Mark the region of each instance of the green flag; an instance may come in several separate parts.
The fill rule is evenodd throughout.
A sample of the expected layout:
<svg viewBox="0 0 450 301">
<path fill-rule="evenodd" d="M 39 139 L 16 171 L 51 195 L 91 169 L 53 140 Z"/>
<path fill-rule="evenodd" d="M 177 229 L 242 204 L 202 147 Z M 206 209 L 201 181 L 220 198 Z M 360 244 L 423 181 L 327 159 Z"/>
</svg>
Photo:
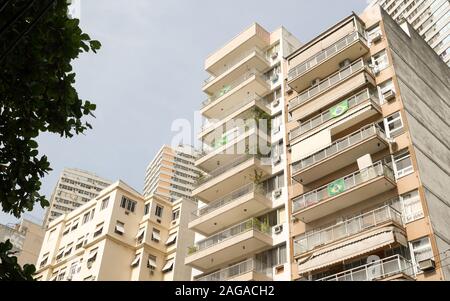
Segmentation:
<svg viewBox="0 0 450 301">
<path fill-rule="evenodd" d="M 335 118 L 345 113 L 349 108 L 348 100 L 345 100 L 333 107 L 329 110 L 331 117 Z"/>
<path fill-rule="evenodd" d="M 344 179 L 341 178 L 329 184 L 327 188 L 328 195 L 331 197 L 339 194 L 345 191 L 345 184 Z"/>
</svg>

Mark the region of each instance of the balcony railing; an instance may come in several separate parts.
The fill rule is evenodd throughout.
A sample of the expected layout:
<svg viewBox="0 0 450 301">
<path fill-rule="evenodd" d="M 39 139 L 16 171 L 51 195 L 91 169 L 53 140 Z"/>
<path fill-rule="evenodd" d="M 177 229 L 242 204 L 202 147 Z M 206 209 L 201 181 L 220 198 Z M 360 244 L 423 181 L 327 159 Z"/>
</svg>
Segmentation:
<svg viewBox="0 0 450 301">
<path fill-rule="evenodd" d="M 311 206 L 342 193 L 343 193 L 359 185 L 381 176 L 385 176 L 389 178 L 393 181 L 395 181 L 394 174 L 391 168 L 379 161 L 371 166 L 358 171 L 342 178 L 336 180 L 326 185 L 312 191 L 299 196 L 293 200 L 293 211 L 295 212 Z"/>
<path fill-rule="evenodd" d="M 330 76 L 319 82 L 318 85 L 312 87 L 308 89 L 303 92 L 290 102 L 288 106 L 290 111 L 296 107 L 310 99 L 316 95 L 328 89 L 329 87 L 334 85 L 347 78 L 353 74 L 361 70 L 366 66 L 362 58 L 354 62 L 348 66 L 343 68 Z"/>
<path fill-rule="evenodd" d="M 288 74 L 288 79 L 289 81 L 303 74 L 307 71 L 313 68 L 317 65 L 326 60 L 355 41 L 360 39 L 366 42 L 366 37 L 359 32 L 355 31 L 344 37 L 339 40 L 329 47 L 317 53 L 308 59 L 303 63 L 291 69 Z"/>
<path fill-rule="evenodd" d="M 329 146 L 299 161 L 292 164 L 292 169 L 293 175 L 299 171 L 326 159 L 344 150 L 349 148 L 375 134 L 385 139 L 386 139 L 385 131 L 375 124 L 371 124 L 371 125 L 363 127 L 363 128 L 347 136 L 336 141 Z"/>
<path fill-rule="evenodd" d="M 256 47 L 253 48 L 245 52 L 235 59 L 229 63 L 228 62 L 227 66 L 220 70 L 220 75 L 216 76 L 211 76 L 207 78 L 204 82 L 204 86 L 208 85 L 208 84 L 216 79 L 229 70 L 233 69 L 236 66 L 244 59 L 250 55 L 250 54 L 255 53 L 259 55 L 263 58 L 267 60 L 267 56 L 264 54 L 262 50 Z M 269 64 L 269 61 L 266 62 Z"/>
<path fill-rule="evenodd" d="M 258 262 L 252 258 L 218 271 L 213 273 L 199 278 L 194 281 L 224 281 L 232 279 L 244 274 L 251 272 L 257 272 L 269 276 L 271 271 L 271 269 Z"/>
<path fill-rule="evenodd" d="M 245 154 L 234 160 L 230 163 L 217 168 L 207 174 L 207 175 L 197 179 L 197 185 L 200 185 L 218 176 L 235 167 L 253 158 L 257 156 L 253 155 L 249 155 Z"/>
<path fill-rule="evenodd" d="M 265 196 L 266 194 L 263 188 L 256 185 L 252 183 L 250 183 L 236 190 L 217 200 L 213 202 L 208 205 L 198 209 L 193 212 L 194 220 L 212 212 L 213 212 L 222 207 L 232 202 L 241 197 L 249 194 L 254 192 L 255 193 Z"/>
<path fill-rule="evenodd" d="M 298 255 L 310 251 L 319 246 L 323 246 L 344 238 L 352 236 L 375 227 L 386 222 L 391 221 L 403 226 L 401 213 L 395 209 L 388 205 L 387 205 L 344 221 L 332 226 L 319 230 L 314 230 L 306 233 L 294 239 L 294 255 Z"/>
<path fill-rule="evenodd" d="M 198 242 L 193 246 L 188 248 L 188 254 L 190 255 L 200 251 L 204 250 L 221 243 L 227 240 L 240 235 L 248 231 L 254 230 L 270 235 L 271 231 L 271 227 L 267 224 L 261 222 L 255 218 L 253 218 L 234 226 L 205 239 Z"/>
<path fill-rule="evenodd" d="M 299 127 L 292 130 L 289 134 L 291 140 L 296 138 L 306 132 L 318 127 L 332 119 L 337 118 L 333 114 L 331 110 L 327 110 L 327 111 L 315 116 L 308 120 L 304 122 L 300 123 Z M 373 103 L 379 106 L 379 100 L 377 95 L 369 90 L 370 89 L 366 89 L 353 96 L 346 100 L 347 102 L 348 110 L 349 110 L 370 99 Z"/>
<path fill-rule="evenodd" d="M 402 273 L 411 277 L 414 277 L 413 265 L 411 261 L 399 255 L 395 255 L 390 257 L 384 258 L 378 261 L 375 261 L 362 266 L 338 273 L 337 274 L 322 278 L 316 281 L 371 281 L 378 280 L 392 276 L 397 275 Z"/>
<path fill-rule="evenodd" d="M 255 69 L 252 69 L 246 73 L 235 80 L 231 83 L 225 86 L 219 91 L 210 96 L 209 98 L 202 103 L 202 108 L 203 108 L 214 102 L 216 100 L 225 95 L 226 95 L 235 88 L 247 80 L 254 76 L 258 76 L 259 72 Z"/>
</svg>

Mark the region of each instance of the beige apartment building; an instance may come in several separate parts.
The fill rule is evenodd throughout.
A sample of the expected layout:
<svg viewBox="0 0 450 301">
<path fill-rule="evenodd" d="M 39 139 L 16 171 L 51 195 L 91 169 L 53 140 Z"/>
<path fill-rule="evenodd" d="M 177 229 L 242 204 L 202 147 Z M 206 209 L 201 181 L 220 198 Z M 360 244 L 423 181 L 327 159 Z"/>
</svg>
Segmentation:
<svg viewBox="0 0 450 301">
<path fill-rule="evenodd" d="M 194 240 L 194 233 L 186 229 L 191 213 L 196 208 L 196 203 L 188 199 L 180 199 L 174 202 L 158 196 L 146 198 L 122 181 L 118 181 L 101 191 L 99 195 L 79 208 L 50 222 L 37 263 L 37 280 L 71 281 L 94 280 L 100 281 L 115 280 L 129 281 L 134 280 L 150 281 L 175 280 L 190 280 L 192 270 L 183 263 L 189 246 Z"/>
<path fill-rule="evenodd" d="M 289 252 L 288 193 L 287 189 L 285 124 L 284 105 L 284 88 L 283 81 L 287 72 L 283 57 L 299 47 L 300 43 L 283 27 L 270 33 L 257 24 L 253 24 L 207 58 L 205 62 L 205 69 L 210 76 L 204 83 L 203 90 L 207 95 L 207 100 L 203 102 L 201 108 L 204 124 L 198 136 L 204 150 L 194 164 L 205 173 L 197 180 L 197 186 L 192 193 L 199 202 L 199 207 L 194 213 L 188 228 L 196 232 L 196 242 L 190 247 L 185 263 L 194 268 L 193 281 L 222 280 L 291 280 L 291 271 L 288 259 L 292 256 Z"/>
<path fill-rule="evenodd" d="M 58 217 L 72 211 L 86 203 L 99 194 L 99 192 L 111 184 L 109 180 L 104 179 L 90 172 L 73 168 L 65 168 L 61 173 L 50 199 L 50 205 L 46 213 L 44 226 L 47 226 L 52 221 Z"/>
<path fill-rule="evenodd" d="M 288 130 L 289 193 L 291 200 L 289 207 L 292 242 L 292 279 L 299 280 L 343 281 L 358 280 L 450 280 L 450 274 L 450 204 L 446 196 L 450 193 L 450 129 L 446 117 L 450 115 L 450 69 L 409 24 L 403 23 L 400 27 L 386 12 L 375 6 L 359 16 L 353 13 L 317 36 L 288 56 L 287 99 Z"/>
<path fill-rule="evenodd" d="M 180 198 L 194 199 L 191 193 L 195 186 L 196 180 L 201 172 L 194 165 L 195 160 L 199 153 L 191 146 L 185 145 L 174 147 L 163 145 L 146 169 L 144 189 L 144 196 L 147 197 L 153 195 L 161 196 L 167 198 L 173 202 Z"/>
</svg>

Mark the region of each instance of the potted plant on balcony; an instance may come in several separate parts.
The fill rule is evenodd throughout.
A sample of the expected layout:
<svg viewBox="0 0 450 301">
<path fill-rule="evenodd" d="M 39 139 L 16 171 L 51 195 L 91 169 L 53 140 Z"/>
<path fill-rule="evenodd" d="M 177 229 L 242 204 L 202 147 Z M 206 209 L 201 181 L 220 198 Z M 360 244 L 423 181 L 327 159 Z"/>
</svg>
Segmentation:
<svg viewBox="0 0 450 301">
<path fill-rule="evenodd" d="M 196 246 L 189 246 L 188 249 L 188 255 L 190 255 L 198 251 L 198 247 Z"/>
</svg>

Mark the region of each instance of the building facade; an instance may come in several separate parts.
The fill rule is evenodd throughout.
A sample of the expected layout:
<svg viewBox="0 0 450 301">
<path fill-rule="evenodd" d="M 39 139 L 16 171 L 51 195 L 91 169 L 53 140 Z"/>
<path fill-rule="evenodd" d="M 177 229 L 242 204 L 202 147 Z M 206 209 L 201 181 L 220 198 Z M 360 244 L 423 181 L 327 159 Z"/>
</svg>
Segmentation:
<svg viewBox="0 0 450 301">
<path fill-rule="evenodd" d="M 50 205 L 46 213 L 45 222 L 45 226 L 58 217 L 74 210 L 97 196 L 99 192 L 111 184 L 111 182 L 89 172 L 77 169 L 65 168 L 61 174 L 55 187 L 50 200 Z"/>
<path fill-rule="evenodd" d="M 45 231 L 42 226 L 42 222 L 38 223 L 25 218 L 19 223 L 11 226 L 9 225 L 0 225 L 0 241 L 3 242 L 9 239 L 13 246 L 12 252 L 15 252 L 14 256 L 16 256 L 19 264 L 22 266 L 26 264 L 36 264 L 45 233 Z"/>
<path fill-rule="evenodd" d="M 195 159 L 199 154 L 189 145 L 174 147 L 164 145 L 157 154 L 148 166 L 146 170 L 144 189 L 144 196 L 159 195 L 173 201 L 182 198 L 193 199 L 191 193 L 193 189 L 200 172 L 194 165 Z"/>
<path fill-rule="evenodd" d="M 184 258 L 190 245 L 194 240 L 194 233 L 187 230 L 188 219 L 197 204 L 193 201 L 188 199 L 180 199 L 174 202 L 157 196 L 146 198 L 119 180 L 105 189 L 95 198 L 81 207 L 50 222 L 38 260 L 36 280 L 71 281 L 91 280 L 104 281 L 136 281 L 189 280 L 191 276 L 191 268 L 184 265 Z"/>
<path fill-rule="evenodd" d="M 199 202 L 199 207 L 193 216 L 188 228 L 196 232 L 196 242 L 189 249 L 185 263 L 194 268 L 193 279 L 198 281 L 219 280 L 289 280 L 291 273 L 288 259 L 291 255 L 289 251 L 288 200 L 286 165 L 285 117 L 283 108 L 285 103 L 283 82 L 286 72 L 284 57 L 301 45 L 284 27 L 269 33 L 258 24 L 253 24 L 221 48 L 210 55 L 205 62 L 205 69 L 210 76 L 203 85 L 203 90 L 207 95 L 207 100 L 203 102 L 201 108 L 204 124 L 198 136 L 203 146 L 203 152 L 194 164 L 205 173 L 197 180 L 197 186 L 192 193 Z"/>
<path fill-rule="evenodd" d="M 449 126 L 444 116 L 448 116 L 450 105 L 450 70 L 417 33 L 406 22 L 400 26 L 383 10 L 376 5 L 359 16 L 352 14 L 316 37 L 288 56 L 287 99 L 289 152 L 291 233 L 292 237 L 292 279 L 299 280 L 344 281 L 355 280 L 448 280 L 449 276 L 450 218 L 450 205 L 446 199 L 450 180 L 450 145 Z"/>
<path fill-rule="evenodd" d="M 377 4 L 381 6 L 399 23 L 405 20 L 411 25 L 434 50 L 447 65 L 450 66 L 450 2 L 447 0 L 410 0 L 406 1 L 400 0 L 374 0 L 369 6 L 369 8 Z"/>
</svg>

